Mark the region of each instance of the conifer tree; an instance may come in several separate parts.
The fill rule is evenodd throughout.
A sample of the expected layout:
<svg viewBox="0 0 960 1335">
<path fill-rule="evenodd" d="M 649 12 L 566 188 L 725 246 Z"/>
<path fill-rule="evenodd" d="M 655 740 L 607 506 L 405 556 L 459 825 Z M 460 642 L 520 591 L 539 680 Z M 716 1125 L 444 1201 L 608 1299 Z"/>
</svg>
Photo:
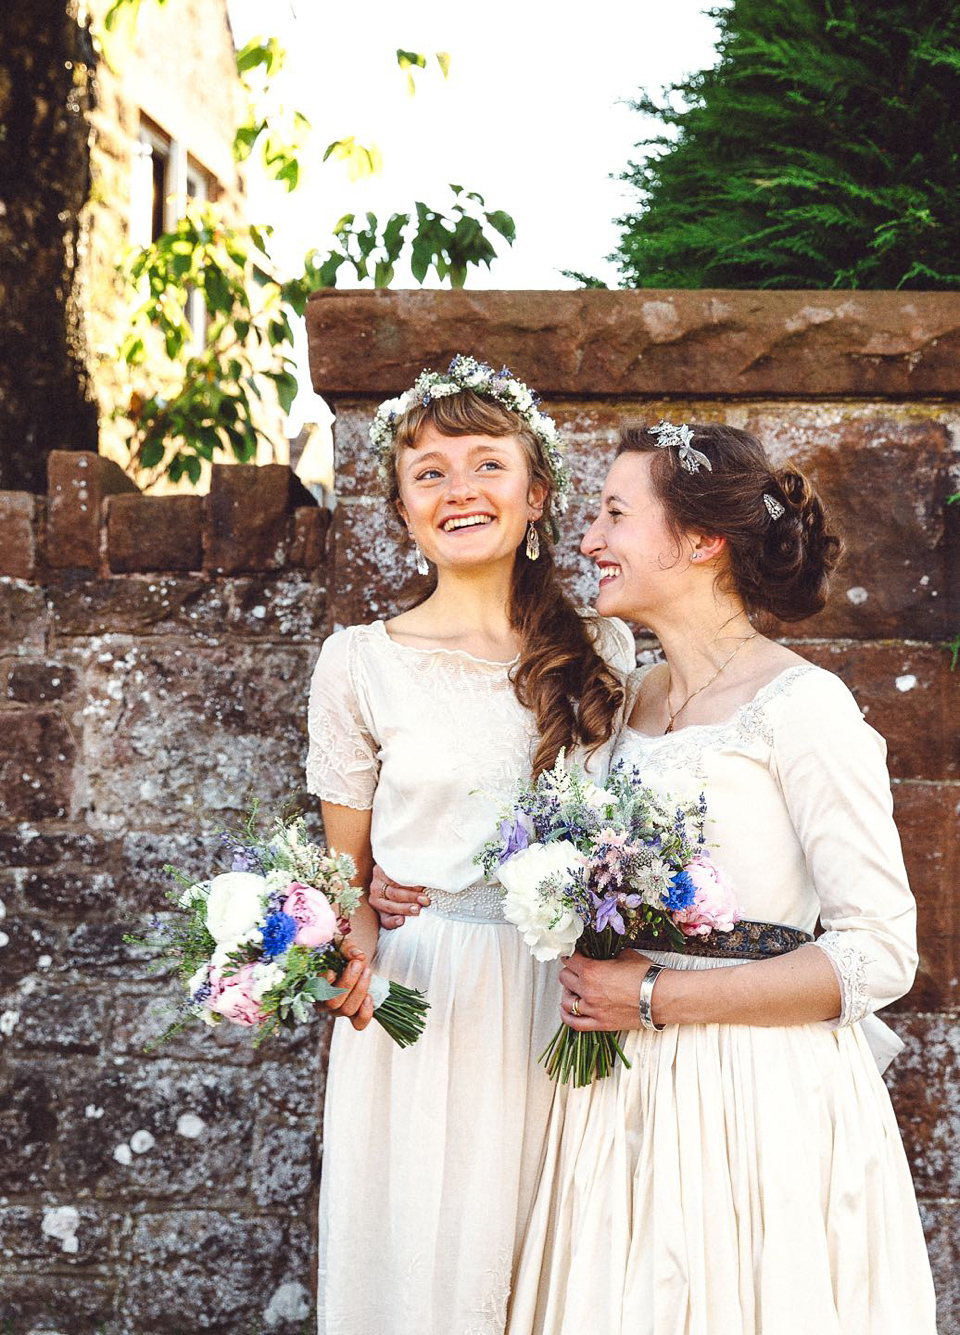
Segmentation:
<svg viewBox="0 0 960 1335">
<path fill-rule="evenodd" d="M 624 231 L 612 259 L 620 265 L 623 286 L 766 288 L 955 288 L 960 286 L 960 0 L 735 0 L 730 8 L 713 11 L 720 28 L 719 64 L 668 88 L 662 105 L 644 93 L 631 105 L 660 119 L 662 131 L 642 144 L 651 154 L 622 175 L 642 192 L 638 210 L 618 220 Z"/>
</svg>

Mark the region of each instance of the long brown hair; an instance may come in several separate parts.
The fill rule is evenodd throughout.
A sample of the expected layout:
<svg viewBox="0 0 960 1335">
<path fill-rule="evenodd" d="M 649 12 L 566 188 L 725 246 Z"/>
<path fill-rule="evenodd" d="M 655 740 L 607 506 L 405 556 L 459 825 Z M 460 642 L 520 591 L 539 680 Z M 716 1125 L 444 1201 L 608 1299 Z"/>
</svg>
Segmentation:
<svg viewBox="0 0 960 1335">
<path fill-rule="evenodd" d="M 508 615 L 520 642 L 519 660 L 511 675 L 517 699 L 534 714 L 539 735 L 533 768 L 535 776 L 553 765 L 561 749 L 580 744 L 592 750 L 610 738 L 624 694 L 616 676 L 598 653 L 583 620 L 561 588 L 549 535 L 553 530 L 554 486 L 539 441 L 521 417 L 501 404 L 467 390 L 410 407 L 398 421 L 394 441 L 385 461 L 387 498 L 395 511 L 400 499 L 397 459 L 400 449 L 414 447 L 428 423 L 444 436 L 482 435 L 494 438 L 516 436 L 527 456 L 531 482 L 538 481 L 548 488 L 543 513 L 536 524 L 540 539 L 540 559 L 529 561 L 522 546 L 517 549 L 512 575 Z M 424 599 L 435 589 L 435 574 L 425 590 Z"/>
<path fill-rule="evenodd" d="M 799 621 L 821 610 L 826 602 L 829 578 L 842 553 L 842 539 L 828 530 L 824 507 L 811 482 L 795 468 L 774 469 L 758 438 L 745 431 L 722 424 L 691 425 L 693 447 L 708 457 L 712 468 L 690 473 L 682 466 L 676 447 L 659 447 L 651 431 L 642 425 L 622 428 L 618 456 L 626 452 L 652 453 L 651 477 L 655 493 L 664 509 L 670 527 L 678 538 L 685 529 L 725 538 L 729 561 L 727 582 L 749 612 L 766 612 L 785 622 Z M 773 517 L 763 496 L 783 512 Z"/>
</svg>

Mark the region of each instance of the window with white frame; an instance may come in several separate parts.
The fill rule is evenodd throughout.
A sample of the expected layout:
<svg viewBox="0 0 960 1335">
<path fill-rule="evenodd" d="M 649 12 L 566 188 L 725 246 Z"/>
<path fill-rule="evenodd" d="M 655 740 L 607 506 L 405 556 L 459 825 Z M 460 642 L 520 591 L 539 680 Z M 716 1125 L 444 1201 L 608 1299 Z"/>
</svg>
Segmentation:
<svg viewBox="0 0 960 1335">
<path fill-rule="evenodd" d="M 185 145 L 167 134 L 153 121 L 141 113 L 138 137 L 133 154 L 133 175 L 131 193 L 130 236 L 132 245 L 145 246 L 157 240 L 164 232 L 173 230 L 190 204 L 213 200 L 218 193 L 215 179 L 188 153 Z M 206 310 L 201 293 L 195 288 L 190 291 L 186 308 L 187 318 L 193 332 L 193 351 L 199 351 L 203 344 L 207 322 Z"/>
</svg>

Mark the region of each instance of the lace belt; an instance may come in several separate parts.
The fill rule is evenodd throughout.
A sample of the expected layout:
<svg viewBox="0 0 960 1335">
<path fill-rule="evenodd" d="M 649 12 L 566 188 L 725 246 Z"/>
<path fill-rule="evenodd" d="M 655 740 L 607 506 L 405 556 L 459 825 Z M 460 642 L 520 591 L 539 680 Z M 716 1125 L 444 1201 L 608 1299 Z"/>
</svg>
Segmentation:
<svg viewBox="0 0 960 1335">
<path fill-rule="evenodd" d="M 705 936 L 686 937 L 684 949 L 677 949 L 664 934 L 655 936 L 649 931 L 630 941 L 630 947 L 682 954 L 744 960 L 774 957 L 788 953 L 815 940 L 811 934 L 787 925 L 742 919 L 730 932 L 712 932 Z"/>
<path fill-rule="evenodd" d="M 453 893 L 431 888 L 426 890 L 431 900 L 431 907 L 424 912 L 436 912 L 439 916 L 450 919 L 481 922 L 503 922 L 502 899 L 502 890 L 496 886 L 482 884 L 468 887 L 461 891 Z"/>
</svg>

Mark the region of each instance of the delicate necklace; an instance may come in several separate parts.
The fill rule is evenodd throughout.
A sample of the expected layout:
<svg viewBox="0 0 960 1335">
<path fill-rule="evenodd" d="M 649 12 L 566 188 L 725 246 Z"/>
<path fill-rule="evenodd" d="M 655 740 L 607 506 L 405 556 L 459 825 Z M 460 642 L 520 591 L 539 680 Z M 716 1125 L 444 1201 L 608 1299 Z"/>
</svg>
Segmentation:
<svg viewBox="0 0 960 1335">
<path fill-rule="evenodd" d="M 676 719 L 693 699 L 709 687 L 719 676 L 745 644 L 757 636 L 759 632 L 755 630 L 751 635 L 744 637 L 707 682 L 689 694 L 683 701 L 676 710 L 670 710 L 669 693 L 668 689 L 666 702 L 669 715 L 669 721 L 665 730 L 664 735 L 670 734 L 674 728 L 674 723 Z"/>
</svg>

